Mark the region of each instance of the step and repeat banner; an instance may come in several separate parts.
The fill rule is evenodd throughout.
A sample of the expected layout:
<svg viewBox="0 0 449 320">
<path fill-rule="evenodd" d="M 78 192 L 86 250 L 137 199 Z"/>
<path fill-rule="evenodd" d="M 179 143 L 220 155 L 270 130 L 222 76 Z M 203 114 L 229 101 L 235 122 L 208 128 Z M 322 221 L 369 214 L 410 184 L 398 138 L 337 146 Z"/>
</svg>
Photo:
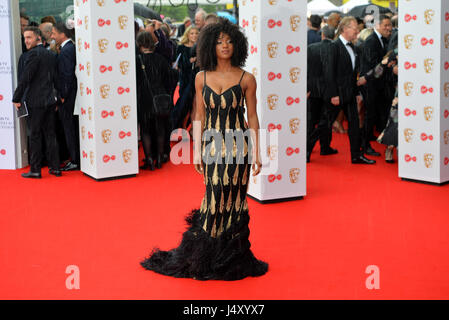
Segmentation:
<svg viewBox="0 0 449 320">
<path fill-rule="evenodd" d="M 399 176 L 402 178 L 440 184 L 449 181 L 449 1 L 443 0 L 424 1 L 420 0 L 401 0 L 399 8 L 399 53 L 400 59 L 399 76 Z"/>
<path fill-rule="evenodd" d="M 74 0 L 76 33 L 78 91 L 76 104 L 79 112 L 80 138 L 81 170 L 88 175 L 96 179 L 104 179 L 138 174 L 138 139 L 137 128 L 135 60 L 134 17 L 133 1 L 103 0 Z"/>
<path fill-rule="evenodd" d="M 12 37 L 10 0 L 0 0 L 0 85 L 0 169 L 16 169 L 15 128 L 15 111 L 12 103 L 13 85 L 12 51 L 13 53 Z"/>
<path fill-rule="evenodd" d="M 307 70 L 307 0 L 239 0 L 239 7 L 240 24 L 249 40 L 249 57 L 245 68 L 255 76 L 258 84 L 257 97 L 258 103 L 257 110 L 262 131 L 260 145 L 263 162 L 263 169 L 260 175 L 251 178 L 248 194 L 260 201 L 272 201 L 302 197 L 306 195 L 306 92 Z"/>
</svg>

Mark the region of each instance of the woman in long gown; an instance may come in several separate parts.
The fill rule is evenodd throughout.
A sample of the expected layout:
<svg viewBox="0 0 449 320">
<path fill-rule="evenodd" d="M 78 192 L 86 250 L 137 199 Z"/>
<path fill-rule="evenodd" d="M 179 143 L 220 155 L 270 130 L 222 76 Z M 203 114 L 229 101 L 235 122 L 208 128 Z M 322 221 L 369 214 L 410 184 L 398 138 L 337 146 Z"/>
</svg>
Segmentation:
<svg viewBox="0 0 449 320">
<path fill-rule="evenodd" d="M 198 59 L 203 71 L 195 77 L 196 97 L 194 132 L 194 157 L 195 169 L 204 176 L 206 190 L 200 210 L 195 210 L 187 217 L 188 229 L 183 235 L 181 243 L 178 247 L 169 251 L 154 250 L 149 257 L 140 263 L 144 268 L 162 274 L 180 278 L 192 278 L 200 280 L 237 280 L 250 276 L 261 276 L 267 272 L 269 266 L 264 262 L 256 259 L 250 249 L 249 232 L 249 215 L 246 197 L 251 167 L 255 176 L 261 171 L 258 131 L 259 125 L 256 109 L 256 82 L 254 76 L 240 69 L 246 62 L 248 47 L 247 40 L 238 27 L 227 20 L 221 18 L 218 23 L 209 25 L 202 30 L 198 45 Z M 246 101 L 248 123 L 244 117 L 244 105 Z M 212 138 L 202 142 L 202 136 Z"/>
</svg>

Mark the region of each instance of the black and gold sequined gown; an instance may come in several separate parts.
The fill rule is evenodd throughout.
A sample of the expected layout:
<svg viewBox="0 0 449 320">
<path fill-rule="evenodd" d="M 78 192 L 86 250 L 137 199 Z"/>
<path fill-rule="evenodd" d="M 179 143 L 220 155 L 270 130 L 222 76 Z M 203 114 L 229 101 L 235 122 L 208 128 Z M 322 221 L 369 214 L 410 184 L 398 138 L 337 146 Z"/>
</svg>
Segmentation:
<svg viewBox="0 0 449 320">
<path fill-rule="evenodd" d="M 249 217 L 246 197 L 250 172 L 250 165 L 248 139 L 243 133 L 247 126 L 244 116 L 243 95 L 240 83 L 228 89 L 221 94 L 214 92 L 206 83 L 206 73 L 204 79 L 203 97 L 206 108 L 206 120 L 204 126 L 205 132 L 211 133 L 211 139 L 203 142 L 202 149 L 202 157 L 206 190 L 200 210 L 194 210 L 186 219 L 189 228 L 183 235 L 181 243 L 178 248 L 168 251 L 153 250 L 150 257 L 140 263 L 144 268 L 162 274 L 180 278 L 194 278 L 200 280 L 237 280 L 250 276 L 261 276 L 267 272 L 269 266 L 264 262 L 256 259 L 250 249 L 249 234 Z"/>
</svg>

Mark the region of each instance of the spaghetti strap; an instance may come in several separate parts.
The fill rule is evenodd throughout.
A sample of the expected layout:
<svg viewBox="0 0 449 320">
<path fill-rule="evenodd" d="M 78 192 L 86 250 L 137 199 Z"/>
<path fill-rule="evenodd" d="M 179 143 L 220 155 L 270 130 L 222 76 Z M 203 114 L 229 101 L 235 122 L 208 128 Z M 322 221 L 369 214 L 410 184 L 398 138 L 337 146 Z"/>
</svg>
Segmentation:
<svg viewBox="0 0 449 320">
<path fill-rule="evenodd" d="M 239 86 L 240 85 L 246 71 L 243 71 L 241 78 L 239 82 Z"/>
</svg>

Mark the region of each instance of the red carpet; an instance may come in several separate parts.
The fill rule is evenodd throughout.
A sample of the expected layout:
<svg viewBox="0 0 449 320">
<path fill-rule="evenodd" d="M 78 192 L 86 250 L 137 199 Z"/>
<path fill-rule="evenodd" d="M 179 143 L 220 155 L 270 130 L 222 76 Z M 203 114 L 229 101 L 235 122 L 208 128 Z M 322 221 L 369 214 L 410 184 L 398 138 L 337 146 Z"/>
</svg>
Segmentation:
<svg viewBox="0 0 449 320">
<path fill-rule="evenodd" d="M 269 263 L 269 271 L 265 276 L 233 282 L 212 281 L 206 282 L 162 276 L 143 269 L 139 263 L 156 245 L 165 250 L 177 246 L 184 228 L 184 217 L 191 209 L 199 207 L 203 194 L 202 180 L 191 165 L 166 165 L 162 170 L 143 172 L 135 178 L 97 183 L 79 172 L 65 173 L 61 179 L 50 175 L 44 169 L 42 181 L 21 179 L 20 173 L 28 170 L 0 171 L 1 196 L 0 233 L 0 299 L 449 299 L 449 233 L 448 186 L 438 187 L 401 181 L 397 176 L 397 165 L 387 165 L 381 158 L 375 166 L 350 165 L 348 155 L 349 149 L 347 136 L 335 134 L 333 145 L 340 151 L 339 155 L 322 157 L 316 149 L 308 168 L 308 195 L 301 201 L 265 205 L 249 200 L 252 250 L 257 257 Z M 369 290 L 365 287 L 366 269 L 371 264 L 380 268 L 380 290 Z M 65 268 L 76 264 L 80 269 L 80 290 L 67 290 Z M 384 148 L 374 143 L 376 149 L 383 152 Z"/>
</svg>

